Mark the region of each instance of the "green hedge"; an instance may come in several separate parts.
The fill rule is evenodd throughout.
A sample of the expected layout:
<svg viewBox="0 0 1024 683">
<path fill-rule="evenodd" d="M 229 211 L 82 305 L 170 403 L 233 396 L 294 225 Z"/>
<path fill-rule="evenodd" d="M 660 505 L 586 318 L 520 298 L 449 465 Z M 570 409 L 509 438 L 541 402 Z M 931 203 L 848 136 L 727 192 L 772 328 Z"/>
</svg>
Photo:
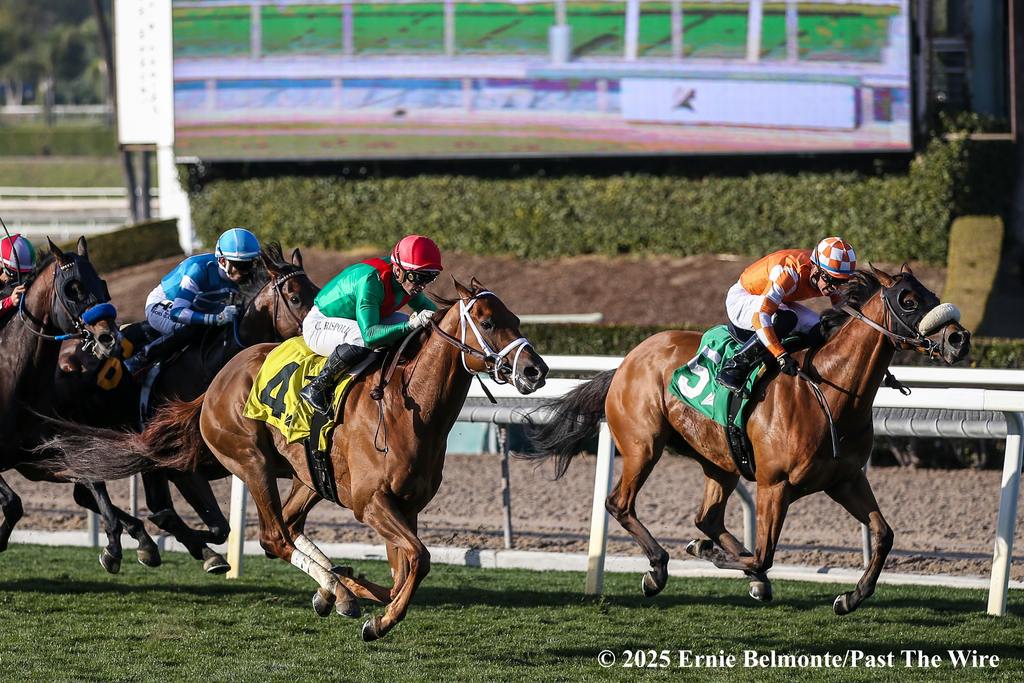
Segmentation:
<svg viewBox="0 0 1024 683">
<path fill-rule="evenodd" d="M 102 126 L 72 126 L 19 125 L 17 126 L 0 126 L 0 155 L 35 156 L 112 156 L 118 151 L 115 128 Z"/>
<path fill-rule="evenodd" d="M 117 231 L 93 236 L 87 238 L 90 260 L 101 275 L 105 275 L 111 271 L 161 258 L 182 254 L 178 236 L 176 218 L 167 220 L 155 220 L 128 226 Z M 74 249 L 77 244 L 77 240 L 59 246 L 63 249 Z"/>
<path fill-rule="evenodd" d="M 703 330 L 692 325 L 656 326 L 566 324 L 562 325 L 522 325 L 522 331 L 541 354 L 560 355 L 604 355 L 623 356 L 648 337 L 663 330 L 680 329 Z M 967 367 L 1010 369 L 1024 369 L 1024 340 L 976 337 L 972 341 L 972 350 L 969 360 L 960 366 Z M 899 353 L 893 363 L 899 365 L 928 365 L 934 362 L 914 352 Z"/>
<path fill-rule="evenodd" d="M 786 247 L 809 246 L 824 235 L 839 232 L 854 243 L 862 256 L 880 262 L 916 259 L 936 264 L 945 264 L 950 221 L 969 207 L 972 212 L 1002 213 L 1009 195 L 1006 175 L 1008 147 L 992 147 L 959 134 L 933 140 L 904 173 L 874 176 L 849 171 L 753 174 L 741 177 L 691 177 L 633 174 L 593 177 L 589 176 L 494 178 L 465 175 L 428 175 L 359 179 L 290 176 L 217 180 L 196 188 L 192 195 L 193 218 L 201 239 L 211 245 L 220 231 L 235 224 L 250 227 L 263 239 L 340 249 L 368 246 L 385 248 L 410 231 L 430 234 L 445 248 L 476 254 L 503 254 L 532 258 L 624 253 L 685 255 L 722 252 L 755 255 Z"/>
</svg>

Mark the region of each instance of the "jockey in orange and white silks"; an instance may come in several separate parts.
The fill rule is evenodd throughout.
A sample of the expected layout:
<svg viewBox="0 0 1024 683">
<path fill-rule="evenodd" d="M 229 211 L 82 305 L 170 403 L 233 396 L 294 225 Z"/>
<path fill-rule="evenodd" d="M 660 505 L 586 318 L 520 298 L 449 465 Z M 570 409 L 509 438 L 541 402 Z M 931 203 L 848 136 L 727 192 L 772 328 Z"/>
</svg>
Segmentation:
<svg viewBox="0 0 1024 683">
<path fill-rule="evenodd" d="M 833 305 L 839 303 L 838 286 L 856 271 L 856 253 L 849 243 L 837 237 L 826 237 L 812 250 L 783 250 L 769 254 L 748 267 L 728 292 L 725 306 L 730 320 L 737 328 L 756 332 L 719 372 L 717 380 L 732 391 L 739 392 L 751 367 L 767 353 L 777 360 L 782 372 L 793 375 L 797 372 L 796 364 L 783 348 L 780 339 L 794 331 L 808 333 L 819 321 L 819 314 L 797 302 L 828 295 Z"/>
</svg>

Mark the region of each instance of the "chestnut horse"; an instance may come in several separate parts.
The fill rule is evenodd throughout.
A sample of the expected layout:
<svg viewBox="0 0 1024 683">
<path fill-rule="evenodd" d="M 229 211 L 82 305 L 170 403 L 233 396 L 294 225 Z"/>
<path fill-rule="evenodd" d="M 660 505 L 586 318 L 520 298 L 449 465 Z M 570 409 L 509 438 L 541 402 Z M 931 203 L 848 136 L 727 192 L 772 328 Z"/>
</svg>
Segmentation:
<svg viewBox="0 0 1024 683">
<path fill-rule="evenodd" d="M 117 331 L 111 316 L 102 315 L 101 305 L 110 301 L 107 287 L 89 261 L 87 242 L 83 237 L 78 241 L 77 253 L 65 253 L 50 241 L 50 254 L 42 258 L 27 279 L 29 286 L 17 311 L 4 321 L 0 334 L 0 407 L 0 472 L 14 468 L 26 478 L 64 483 L 70 481 L 37 462 L 38 456 L 30 450 L 52 433 L 51 428 L 32 413 L 53 414 L 55 404 L 52 388 L 61 338 L 73 337 L 86 340 L 96 357 L 107 358 L 117 346 Z M 160 563 L 158 549 L 140 521 L 114 506 L 102 482 L 74 484 L 74 499 L 78 504 L 102 515 L 108 543 L 100 556 L 100 563 L 112 574 L 119 570 L 122 556 L 121 541 L 122 527 L 139 542 L 139 559 L 150 567 Z M 20 498 L 0 475 L 0 551 L 6 549 L 11 532 L 23 514 Z M 100 319 L 94 320 L 91 314 L 101 312 Z"/>
<path fill-rule="evenodd" d="M 430 554 L 417 536 L 417 518 L 441 485 L 448 435 L 465 400 L 474 374 L 487 372 L 499 383 L 511 382 L 520 393 L 529 394 L 544 385 L 547 367 L 519 331 L 519 319 L 491 292 L 481 289 L 474 279 L 471 289 L 455 282 L 459 299 L 441 302 L 449 307 L 439 312 L 420 345 L 385 388 L 380 403 L 371 397 L 385 368 L 360 377 L 350 386 L 334 435 L 330 453 L 340 504 L 352 510 L 356 518 L 375 529 L 385 540 L 393 578 L 391 589 L 351 576 L 351 572 L 335 567 L 303 532 L 306 515 L 320 499 L 314 489 L 302 443 L 289 444 L 275 428 L 244 416 L 243 409 L 261 367 L 273 344 L 253 346 L 236 355 L 215 378 L 204 399 L 172 403 L 161 410 L 141 435 L 127 435 L 92 429 L 89 436 L 60 437 L 47 445 L 65 451 L 66 465 L 75 475 L 98 479 L 117 478 L 156 464 L 183 470 L 195 469 L 210 457 L 246 483 L 259 512 L 261 544 L 266 552 L 300 568 L 320 584 L 312 603 L 318 615 L 327 616 L 335 602 L 338 613 L 354 617 L 360 614 L 356 596 L 388 604 L 385 613 L 363 623 L 363 640 L 379 639 L 403 619 L 416 588 L 429 571 Z M 282 505 L 276 478 L 292 477 L 292 489 Z"/>
<path fill-rule="evenodd" d="M 833 610 L 840 615 L 853 611 L 872 593 L 895 536 L 881 514 L 863 469 L 872 447 L 872 404 L 896 348 L 912 348 L 952 364 L 968 355 L 970 334 L 957 323 L 958 313 L 951 304 L 943 304 L 905 268 L 893 277 L 877 269 L 858 272 L 844 288 L 845 306 L 825 313 L 821 324 L 827 340 L 820 346 L 794 355 L 806 377 L 818 384 L 829 406 L 839 438 L 839 453 L 834 455 L 828 419 L 805 378 L 780 375 L 760 388 L 746 425 L 756 464 L 756 546 L 752 555 L 724 525 L 726 501 L 738 483 L 739 471 L 730 455 L 723 427 L 669 394 L 674 371 L 697 355 L 701 334 L 671 330 L 651 336 L 629 353 L 617 370 L 605 372 L 549 405 L 555 412 L 555 420 L 537 430 L 533 440 L 540 453 L 522 456 L 538 460 L 556 455 L 559 478 L 604 415 L 622 458 L 622 474 L 605 503 L 608 511 L 642 547 L 653 568 L 643 576 L 642 589 L 646 597 L 659 593 L 667 583 L 668 554 L 635 515 L 636 498 L 666 446 L 697 459 L 705 474 L 704 499 L 694 523 L 710 540 L 692 540 L 686 551 L 723 568 L 743 570 L 751 579 L 750 593 L 756 600 L 771 600 L 771 586 L 765 573 L 770 568 L 789 504 L 802 497 L 823 490 L 870 530 L 873 555 L 855 590 L 837 596 Z"/>
<path fill-rule="evenodd" d="M 301 334 L 301 324 L 320 289 L 304 273 L 301 252 L 293 250 L 290 263 L 284 260 L 280 245 L 272 242 L 261 251 L 259 273 L 242 291 L 241 315 L 236 333 L 230 326 L 207 328 L 206 334 L 179 354 L 162 363 L 162 370 L 150 387 L 149 405 L 152 410 L 172 399 L 191 400 L 203 394 L 217 373 L 233 355 L 249 345 L 280 341 Z M 187 472 L 164 469 L 143 472 L 142 477 L 151 522 L 181 542 L 195 559 L 202 561 L 207 573 L 224 573 L 230 568 L 225 559 L 206 544 L 226 542 L 228 525 L 209 484 L 209 479 L 228 475 L 222 468 L 210 468 L 214 471 Z M 114 368 L 101 389 L 96 373 L 108 370 L 109 365 L 101 363 L 85 350 L 83 343 L 64 342 L 55 383 L 60 415 L 96 427 L 139 429 L 140 385 L 120 368 Z M 182 520 L 173 506 L 169 482 L 173 482 L 187 502 L 195 509 L 209 530 L 199 531 L 191 528 Z"/>
</svg>

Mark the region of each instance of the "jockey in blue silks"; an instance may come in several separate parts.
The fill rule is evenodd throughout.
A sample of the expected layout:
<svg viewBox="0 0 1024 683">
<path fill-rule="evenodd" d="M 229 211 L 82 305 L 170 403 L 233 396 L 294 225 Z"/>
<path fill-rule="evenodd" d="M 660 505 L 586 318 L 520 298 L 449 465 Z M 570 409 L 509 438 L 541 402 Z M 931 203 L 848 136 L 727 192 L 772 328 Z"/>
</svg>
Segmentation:
<svg viewBox="0 0 1024 683">
<path fill-rule="evenodd" d="M 259 240 L 248 230 L 236 227 L 224 232 L 217 241 L 215 252 L 195 255 L 186 259 L 163 278 L 147 299 L 145 310 L 148 324 L 161 335 L 126 361 L 124 366 L 134 374 L 148 365 L 165 359 L 185 346 L 196 337 L 196 332 L 204 327 L 232 324 L 239 315 L 238 307 L 228 303 L 231 297 L 239 291 L 239 284 L 251 277 L 260 254 Z"/>
</svg>

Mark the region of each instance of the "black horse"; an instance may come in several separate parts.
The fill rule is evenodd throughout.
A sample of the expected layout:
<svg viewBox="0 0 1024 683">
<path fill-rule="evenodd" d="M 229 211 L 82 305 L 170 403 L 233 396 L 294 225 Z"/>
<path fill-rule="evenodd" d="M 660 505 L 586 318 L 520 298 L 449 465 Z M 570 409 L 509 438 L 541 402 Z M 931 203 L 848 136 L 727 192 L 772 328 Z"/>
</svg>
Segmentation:
<svg viewBox="0 0 1024 683">
<path fill-rule="evenodd" d="M 117 428 L 138 431 L 156 408 L 171 399 L 192 400 L 204 393 L 217 372 L 241 349 L 252 344 L 280 341 L 301 333 L 301 324 L 319 290 L 304 274 L 300 250 L 294 250 L 290 263 L 284 260 L 280 246 L 272 242 L 261 252 L 261 266 L 241 293 L 242 316 L 236 329 L 230 326 L 208 328 L 185 350 L 161 363 L 159 371 L 138 381 L 123 369 L 119 356 L 103 360 L 90 353 L 82 341 L 67 342 L 62 350 L 55 384 L 63 416 L 92 427 Z M 229 527 L 208 481 L 228 475 L 220 466 L 197 472 L 161 469 L 141 474 L 151 522 L 180 541 L 195 559 L 203 561 L 206 572 L 223 573 L 230 567 L 224 558 L 206 545 L 226 542 Z M 174 508 L 169 485 L 171 481 L 209 529 L 201 532 L 188 526 Z M 148 339 L 143 322 L 122 329 L 128 345 L 137 347 Z M 145 407 L 139 409 L 145 395 Z"/>
<path fill-rule="evenodd" d="M 65 483 L 69 481 L 46 469 L 33 448 L 52 434 L 52 423 L 39 419 L 38 415 L 56 415 L 53 381 L 61 340 L 69 336 L 82 340 L 96 358 L 106 358 L 115 350 L 118 337 L 111 315 L 104 315 L 104 310 L 111 309 L 106 284 L 98 275 L 89 260 L 86 239 L 80 238 L 75 255 L 63 252 L 50 241 L 50 251 L 27 278 L 28 288 L 16 314 L 6 320 L 0 331 L 0 406 L 0 472 L 15 469 L 26 478 Z M 119 571 L 122 554 L 121 535 L 123 528 L 139 542 L 139 560 L 150 567 L 160 564 L 158 549 L 141 522 L 113 505 L 103 483 L 75 483 L 74 496 L 77 503 L 102 515 L 108 543 L 100 557 L 101 564 L 111 573 Z M 0 527 L 0 551 L 6 549 L 12 530 L 24 513 L 21 500 L 0 474 L 0 511 L 4 515 Z"/>
</svg>

